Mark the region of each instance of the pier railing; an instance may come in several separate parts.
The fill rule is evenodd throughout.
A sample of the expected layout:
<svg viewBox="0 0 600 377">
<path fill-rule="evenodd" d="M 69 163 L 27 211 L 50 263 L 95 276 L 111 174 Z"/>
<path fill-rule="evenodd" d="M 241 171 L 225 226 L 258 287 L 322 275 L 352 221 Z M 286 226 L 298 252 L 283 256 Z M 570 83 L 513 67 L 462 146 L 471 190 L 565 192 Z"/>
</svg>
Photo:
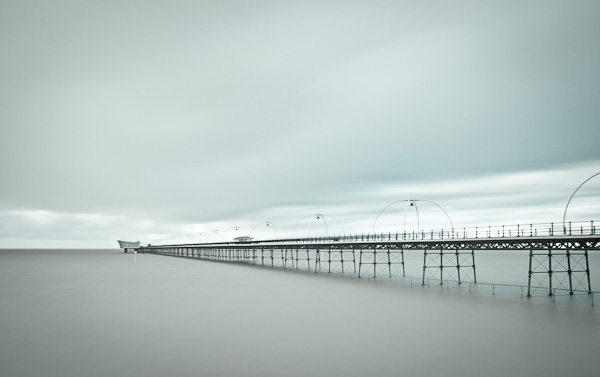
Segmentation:
<svg viewBox="0 0 600 377">
<path fill-rule="evenodd" d="M 433 277 L 441 282 L 455 275 L 459 283 L 471 279 L 476 283 L 475 250 L 523 250 L 529 252 L 527 296 L 531 296 L 534 290 L 542 288 L 551 296 L 558 289 L 574 293 L 581 288 L 591 294 L 590 266 L 588 256 L 588 250 L 600 250 L 600 235 L 597 235 L 594 221 L 580 222 L 506 225 L 443 230 L 355 234 L 351 235 L 252 240 L 188 244 L 154 245 L 140 248 L 141 252 L 223 261 L 275 266 L 278 262 L 285 269 L 289 263 L 295 269 L 304 264 L 308 270 L 314 269 L 315 273 L 324 268 L 331 274 L 332 263 L 339 263 L 344 273 L 344 263 L 351 265 L 358 276 L 372 274 L 374 278 L 383 273 L 391 277 L 398 273 L 405 277 L 404 262 L 404 250 L 416 247 L 424 252 L 422 284 L 429 278 Z"/>
<path fill-rule="evenodd" d="M 213 245 L 239 243 L 247 244 L 264 243 L 278 244 L 301 243 L 363 242 L 424 241 L 472 239 L 492 239 L 525 237 L 530 238 L 564 237 L 571 236 L 600 236 L 597 227 L 600 221 L 591 221 L 569 222 L 564 224 L 560 223 L 538 223 L 477 227 L 468 227 L 449 229 L 418 230 L 389 232 L 361 233 L 338 235 L 331 235 L 300 237 L 291 237 L 249 240 L 241 242 L 232 240 L 224 240 L 220 241 L 191 243 L 187 242 L 177 242 L 166 244 L 152 244 L 152 246 L 178 246 L 194 244 L 199 245 Z"/>
<path fill-rule="evenodd" d="M 417 231 L 366 233 L 334 236 L 330 235 L 314 237 L 296 237 L 276 239 L 258 240 L 250 241 L 249 243 L 257 242 L 264 243 L 293 243 L 344 242 L 396 241 L 419 240 L 441 240 L 464 239 L 497 238 L 536 237 L 581 236 L 597 235 L 597 221 L 587 221 L 583 222 L 569 222 L 565 224 L 559 223 L 537 223 L 480 227 L 476 227 L 452 229 L 424 230 Z"/>
</svg>

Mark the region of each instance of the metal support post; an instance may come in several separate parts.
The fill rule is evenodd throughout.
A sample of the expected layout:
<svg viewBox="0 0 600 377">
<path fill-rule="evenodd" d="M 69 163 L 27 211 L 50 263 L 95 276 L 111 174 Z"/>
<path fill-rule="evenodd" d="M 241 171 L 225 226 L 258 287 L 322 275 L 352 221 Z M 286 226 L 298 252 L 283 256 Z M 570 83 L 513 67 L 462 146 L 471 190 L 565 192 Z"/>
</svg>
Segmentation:
<svg viewBox="0 0 600 377">
<path fill-rule="evenodd" d="M 588 250 L 584 250 L 584 254 L 586 263 L 586 271 L 588 286 L 588 293 L 592 293 L 590 277 L 590 272 L 588 254 Z"/>
<path fill-rule="evenodd" d="M 476 283 L 477 282 L 476 277 L 476 270 L 475 257 L 474 250 L 471 250 L 472 259 L 473 273 L 474 282 Z"/>
<path fill-rule="evenodd" d="M 529 260 L 528 282 L 528 286 L 527 297 L 530 297 L 531 295 L 531 287 L 532 269 L 533 250 L 534 249 L 530 249 Z"/>
<path fill-rule="evenodd" d="M 439 252 L 440 258 L 440 267 L 439 265 L 440 271 L 440 285 L 443 285 L 443 250 L 440 250 L 440 254 Z"/>
<path fill-rule="evenodd" d="M 388 265 L 388 269 L 389 277 L 393 276 L 392 275 L 391 268 L 391 266 L 390 251 L 388 247 L 387 250 Z"/>
<path fill-rule="evenodd" d="M 548 295 L 551 296 L 552 296 L 552 272 L 553 274 L 552 267 L 552 251 L 550 248 L 548 251 L 548 269 L 549 287 L 549 291 Z"/>
<path fill-rule="evenodd" d="M 456 259 L 457 265 L 456 264 L 457 270 L 458 280 L 458 284 L 461 284 L 460 266 L 459 254 L 458 249 L 455 250 L 456 255 Z"/>
<path fill-rule="evenodd" d="M 568 268 L 567 269 L 569 284 L 569 294 L 572 295 L 573 293 L 572 274 L 571 261 L 571 257 L 569 249 L 566 250 L 567 264 Z"/>
<path fill-rule="evenodd" d="M 403 273 L 403 277 L 407 276 L 405 274 L 405 266 L 404 255 L 404 251 L 402 247 L 401 252 L 401 260 Z"/>
<path fill-rule="evenodd" d="M 377 259 L 376 252 L 376 248 L 373 248 L 373 278 L 376 278 L 376 266 L 377 262 L 376 257 Z"/>
<path fill-rule="evenodd" d="M 321 264 L 321 260 L 320 249 L 317 248 L 316 250 L 315 261 L 315 271 L 313 272 L 317 273 L 318 272 L 318 268 L 320 269 Z"/>
<path fill-rule="evenodd" d="M 359 265 L 358 276 L 360 279 L 361 275 L 362 259 L 363 252 L 361 247 L 359 254 Z"/>
<path fill-rule="evenodd" d="M 425 248 L 424 253 L 423 270 L 422 281 L 422 285 L 425 285 L 425 277 L 427 265 L 426 261 L 427 257 L 427 251 Z"/>
</svg>

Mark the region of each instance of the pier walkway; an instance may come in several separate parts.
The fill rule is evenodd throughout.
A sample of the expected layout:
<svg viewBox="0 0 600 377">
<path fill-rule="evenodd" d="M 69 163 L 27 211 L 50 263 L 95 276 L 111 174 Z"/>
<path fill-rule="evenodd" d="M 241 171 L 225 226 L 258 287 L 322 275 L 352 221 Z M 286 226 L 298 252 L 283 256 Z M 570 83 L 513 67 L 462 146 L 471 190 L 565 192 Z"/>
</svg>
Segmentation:
<svg viewBox="0 0 600 377">
<path fill-rule="evenodd" d="M 550 296 L 557 289 L 563 289 L 569 292 L 592 292 L 588 252 L 600 250 L 600 236 L 593 221 L 589 222 L 557 226 L 553 224 L 535 224 L 451 230 L 366 234 L 262 240 L 251 240 L 248 236 L 241 241 L 167 245 L 149 245 L 137 248 L 138 252 L 276 267 L 287 269 L 302 269 L 317 272 L 335 272 L 355 274 L 359 277 L 366 276 L 406 276 L 404 251 L 413 250 L 423 251 L 423 266 L 422 283 L 435 279 L 442 283 L 449 280 L 459 282 L 477 282 L 476 267 L 476 252 L 488 250 L 520 250 L 529 254 L 527 297 L 536 289 L 543 289 Z"/>
</svg>

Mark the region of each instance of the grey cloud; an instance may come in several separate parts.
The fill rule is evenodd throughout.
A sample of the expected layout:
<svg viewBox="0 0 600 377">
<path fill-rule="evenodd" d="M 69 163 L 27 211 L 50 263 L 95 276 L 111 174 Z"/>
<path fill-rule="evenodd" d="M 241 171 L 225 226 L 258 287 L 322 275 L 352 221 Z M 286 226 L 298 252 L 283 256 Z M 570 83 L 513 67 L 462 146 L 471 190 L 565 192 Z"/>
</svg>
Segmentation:
<svg viewBox="0 0 600 377">
<path fill-rule="evenodd" d="M 598 161 L 598 116 L 600 45 L 597 19 L 600 9 L 596 2 L 579 2 L 576 6 L 559 2 L 505 2 L 478 4 L 467 2 L 326 2 L 304 3 L 258 2 L 146 2 L 143 7 L 131 2 L 59 2 L 48 3 L 5 2 L 0 16 L 1 74 L 0 101 L 5 105 L 0 113 L 0 173 L 3 177 L 0 210 L 43 209 L 61 213 L 128 213 L 142 218 L 179 219 L 195 224 L 242 217 L 269 208 L 331 208 L 367 188 L 391 185 L 423 185 L 519 171 L 549 170 L 571 163 Z M 495 194 L 473 192 L 484 202 Z"/>
</svg>

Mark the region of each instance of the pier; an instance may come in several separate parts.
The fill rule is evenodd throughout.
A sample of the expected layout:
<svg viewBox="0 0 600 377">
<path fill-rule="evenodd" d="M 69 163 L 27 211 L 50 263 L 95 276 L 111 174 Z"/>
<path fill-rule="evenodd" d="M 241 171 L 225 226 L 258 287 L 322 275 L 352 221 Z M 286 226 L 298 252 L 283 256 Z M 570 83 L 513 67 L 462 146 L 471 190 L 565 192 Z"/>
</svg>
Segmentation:
<svg viewBox="0 0 600 377">
<path fill-rule="evenodd" d="M 304 270 L 328 273 L 340 273 L 358 277 L 406 277 L 404 251 L 412 250 L 423 251 L 422 284 L 434 280 L 442 284 L 446 281 L 477 283 L 476 265 L 476 254 L 488 250 L 518 250 L 529 254 L 527 296 L 531 296 L 535 290 L 543 290 L 545 294 L 552 295 L 558 290 L 564 290 L 571 294 L 578 292 L 592 293 L 588 252 L 600 250 L 600 236 L 593 221 L 557 225 L 552 223 L 469 228 L 413 232 L 375 233 L 333 236 L 255 240 L 244 238 L 223 242 L 140 246 L 135 250 L 145 253 L 274 267 L 285 269 Z"/>
</svg>

